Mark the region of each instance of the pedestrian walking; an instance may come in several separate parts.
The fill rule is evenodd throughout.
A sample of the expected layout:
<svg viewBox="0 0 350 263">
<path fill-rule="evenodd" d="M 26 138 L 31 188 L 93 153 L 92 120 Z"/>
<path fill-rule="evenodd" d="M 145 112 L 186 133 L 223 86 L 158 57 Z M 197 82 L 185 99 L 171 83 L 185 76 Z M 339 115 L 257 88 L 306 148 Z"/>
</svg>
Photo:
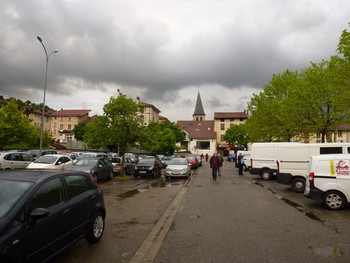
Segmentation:
<svg viewBox="0 0 350 263">
<path fill-rule="evenodd" d="M 203 152 L 200 156 L 201 160 L 202 163 L 204 157 Z"/>
<path fill-rule="evenodd" d="M 220 177 L 221 175 L 221 168 L 223 165 L 224 160 L 222 156 L 220 155 L 222 154 L 218 154 L 219 161 L 218 174 Z"/>
<path fill-rule="evenodd" d="M 205 156 L 206 162 L 208 162 L 208 159 L 209 157 L 207 152 Z"/>
<path fill-rule="evenodd" d="M 238 157 L 237 158 L 238 165 L 239 171 L 239 175 L 243 175 L 244 159 L 244 155 L 243 157 L 242 153 L 239 153 Z"/>
<path fill-rule="evenodd" d="M 212 157 L 211 156 L 209 163 L 210 161 L 210 167 L 212 170 L 212 177 L 214 181 L 215 179 L 215 182 L 217 178 L 218 168 L 220 164 L 220 160 L 218 156 L 217 157 L 217 153 L 214 153 Z"/>
</svg>

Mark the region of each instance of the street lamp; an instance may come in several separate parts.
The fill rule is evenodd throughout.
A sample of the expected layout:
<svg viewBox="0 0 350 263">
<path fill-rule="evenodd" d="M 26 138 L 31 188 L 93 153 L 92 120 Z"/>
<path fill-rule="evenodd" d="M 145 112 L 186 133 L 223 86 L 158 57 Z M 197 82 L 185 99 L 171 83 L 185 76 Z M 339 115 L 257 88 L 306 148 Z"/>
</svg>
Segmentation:
<svg viewBox="0 0 350 263">
<path fill-rule="evenodd" d="M 54 53 L 60 52 L 56 49 L 48 54 L 45 46 L 41 37 L 37 36 L 37 38 L 43 47 L 45 52 L 46 58 L 46 65 L 45 78 L 44 91 L 43 102 L 41 119 L 41 123 L 40 138 L 40 151 L 39 156 L 41 156 L 42 152 L 43 139 L 44 127 L 44 121 L 45 103 L 46 93 L 47 79 L 48 67 L 48 63 L 50 56 Z"/>
</svg>

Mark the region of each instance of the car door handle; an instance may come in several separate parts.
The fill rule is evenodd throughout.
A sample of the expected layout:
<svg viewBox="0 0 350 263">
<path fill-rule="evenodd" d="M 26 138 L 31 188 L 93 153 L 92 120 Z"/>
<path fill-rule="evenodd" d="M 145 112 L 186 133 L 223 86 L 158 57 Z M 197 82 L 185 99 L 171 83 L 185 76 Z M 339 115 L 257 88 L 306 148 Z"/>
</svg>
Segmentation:
<svg viewBox="0 0 350 263">
<path fill-rule="evenodd" d="M 96 198 L 96 195 L 95 194 L 91 196 L 90 200 L 92 200 Z"/>
<path fill-rule="evenodd" d="M 65 215 L 67 215 L 71 214 L 71 212 L 70 208 L 69 208 L 63 211 L 64 216 Z"/>
</svg>

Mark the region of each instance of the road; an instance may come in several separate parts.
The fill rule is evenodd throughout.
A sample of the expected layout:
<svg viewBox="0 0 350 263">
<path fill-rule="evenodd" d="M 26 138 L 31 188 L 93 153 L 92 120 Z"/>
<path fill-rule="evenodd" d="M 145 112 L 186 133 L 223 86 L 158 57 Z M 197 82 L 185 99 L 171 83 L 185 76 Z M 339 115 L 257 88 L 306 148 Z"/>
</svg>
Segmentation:
<svg viewBox="0 0 350 263">
<path fill-rule="evenodd" d="M 71 263 L 108 262 L 139 262 L 136 256 L 148 236 L 157 227 L 157 223 L 167 211 L 179 192 L 186 187 L 186 193 L 181 204 L 173 216 L 170 228 L 159 249 L 153 249 L 156 253 L 150 262 L 316 262 L 350 262 L 350 208 L 340 211 L 327 211 L 318 202 L 308 199 L 302 194 L 293 193 L 288 186 L 278 184 L 274 181 L 262 181 L 257 177 L 245 172 L 244 176 L 239 176 L 233 163 L 225 162 L 221 175 L 215 183 L 211 178 L 208 163 L 199 168 L 187 187 L 183 185 L 185 180 L 173 180 L 169 181 L 145 179 L 129 180 L 122 182 L 115 179 L 99 184 L 104 191 L 107 210 L 106 231 L 103 238 L 98 244 L 90 245 L 83 239 L 56 258 L 55 262 Z"/>
</svg>

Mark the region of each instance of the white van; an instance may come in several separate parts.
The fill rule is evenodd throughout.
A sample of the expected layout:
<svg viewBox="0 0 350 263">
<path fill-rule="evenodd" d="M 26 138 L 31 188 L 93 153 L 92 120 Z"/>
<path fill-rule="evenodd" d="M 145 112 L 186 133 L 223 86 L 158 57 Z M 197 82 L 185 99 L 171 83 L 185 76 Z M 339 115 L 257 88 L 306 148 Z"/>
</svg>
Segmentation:
<svg viewBox="0 0 350 263">
<path fill-rule="evenodd" d="M 277 162 L 276 164 L 277 149 L 280 147 L 292 144 L 299 144 L 301 143 L 289 142 L 269 142 L 267 143 L 253 143 L 251 148 L 250 169 L 250 173 L 253 174 L 260 175 L 264 180 L 268 180 L 272 179 L 272 177 L 276 175 L 277 171 Z"/>
<path fill-rule="evenodd" d="M 348 154 L 350 151 L 350 143 L 302 143 L 298 144 L 292 144 L 283 146 L 278 149 L 276 156 L 278 170 L 276 176 L 277 182 L 284 184 L 291 184 L 293 191 L 301 193 L 304 192 L 305 186 L 305 180 L 307 173 L 310 156 L 315 155 L 342 154 Z"/>
<path fill-rule="evenodd" d="M 335 154 L 333 155 L 325 155 L 311 156 L 308 171 L 305 190 L 304 194 L 311 199 L 322 201 L 323 205 L 327 208 L 333 210 L 338 210 L 343 208 L 350 200 L 350 154 Z"/>
</svg>

